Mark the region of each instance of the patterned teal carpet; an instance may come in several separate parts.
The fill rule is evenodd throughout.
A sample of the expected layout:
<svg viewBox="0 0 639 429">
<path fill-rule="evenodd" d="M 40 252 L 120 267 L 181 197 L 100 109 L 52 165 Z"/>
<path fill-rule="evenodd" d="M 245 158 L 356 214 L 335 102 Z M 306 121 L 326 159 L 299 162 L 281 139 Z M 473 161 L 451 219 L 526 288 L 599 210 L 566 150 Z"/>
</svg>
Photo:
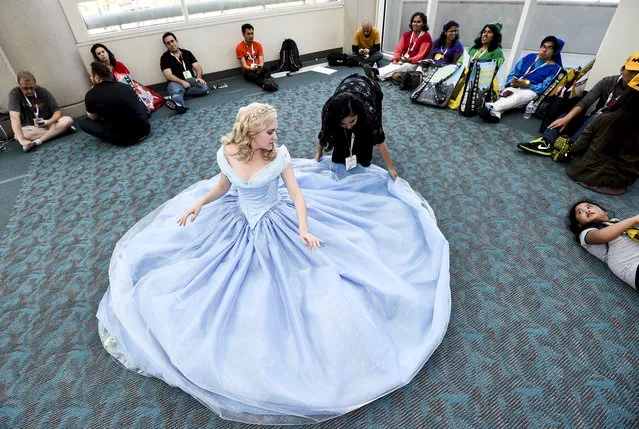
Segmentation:
<svg viewBox="0 0 639 429">
<path fill-rule="evenodd" d="M 560 164 L 519 151 L 514 144 L 532 137 L 503 124 L 489 125 L 448 111 L 411 104 L 406 93 L 385 85 L 385 131 L 397 171 L 428 200 L 436 212 L 441 230 L 450 242 L 453 307 L 450 326 L 441 346 L 410 385 L 347 415 L 317 426 L 322 428 L 637 427 L 639 420 L 639 294 L 612 275 L 605 265 L 583 251 L 565 227 L 565 213 L 571 203 L 584 196 L 601 202 L 619 217 L 637 214 L 638 185 L 621 197 L 604 197 L 583 189 L 566 177 Z M 117 366 L 99 344 L 95 314 L 99 300 L 108 286 L 108 262 L 116 241 L 141 217 L 194 182 L 216 174 L 215 154 L 221 135 L 229 131 L 239 107 L 251 101 L 268 101 L 280 111 L 280 140 L 295 157 L 313 157 L 321 107 L 339 82 L 333 79 L 200 109 L 154 122 L 152 136 L 140 145 L 128 148 L 111 147 L 79 132 L 63 144 L 51 143 L 38 149 L 0 242 L 0 428 L 225 428 L 245 426 L 220 419 L 188 395 L 157 380 L 146 378 Z"/>
</svg>

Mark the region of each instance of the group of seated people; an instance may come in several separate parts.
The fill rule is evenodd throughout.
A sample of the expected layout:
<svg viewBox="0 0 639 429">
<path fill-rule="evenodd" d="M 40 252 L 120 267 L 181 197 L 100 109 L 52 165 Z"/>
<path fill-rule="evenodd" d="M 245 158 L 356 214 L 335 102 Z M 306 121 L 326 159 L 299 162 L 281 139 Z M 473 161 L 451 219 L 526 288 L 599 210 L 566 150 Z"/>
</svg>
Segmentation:
<svg viewBox="0 0 639 429">
<path fill-rule="evenodd" d="M 210 93 L 207 82 L 203 78 L 203 70 L 193 53 L 180 47 L 176 35 L 169 31 L 161 37 L 166 49 L 160 59 L 160 67 L 167 81 L 168 98 L 166 99 L 133 79 L 128 68 L 104 45 L 99 43 L 92 45 L 91 52 L 94 60 L 89 67 L 89 77 L 92 87 L 85 96 L 86 118 L 80 121 L 79 125 L 82 130 L 102 140 L 116 145 L 127 146 L 144 140 L 150 132 L 149 115 L 163 104 L 181 114 L 188 111 L 185 98 L 203 96 Z M 26 153 L 57 136 L 75 130 L 73 119 L 64 115 L 53 95 L 45 88 L 37 85 L 34 75 L 27 70 L 17 74 L 18 86 L 10 91 L 8 104 L 12 128 L 15 138 Z M 248 23 L 241 26 L 243 40 L 236 46 L 236 55 L 245 79 L 258 85 L 266 91 L 277 91 L 278 85 L 264 66 L 264 52 L 261 44 L 254 40 L 254 27 Z"/>
<path fill-rule="evenodd" d="M 639 162 L 638 135 L 628 127 L 636 118 L 638 106 L 639 53 L 631 56 L 622 67 L 619 75 L 605 77 L 570 110 L 550 123 L 541 137 L 517 146 L 524 151 L 549 156 L 558 161 L 570 159 L 566 168 L 568 174 L 580 184 L 596 191 L 612 194 L 623 193 L 639 176 Z M 93 85 L 84 98 L 88 116 L 78 124 L 85 132 L 116 145 L 130 145 L 143 140 L 150 133 L 149 114 L 163 104 L 181 113 L 187 112 L 185 98 L 209 94 L 208 84 L 203 80 L 203 69 L 191 51 L 180 48 L 176 35 L 168 31 L 162 38 L 166 49 L 160 60 L 160 67 L 168 83 L 169 98 L 165 99 L 132 79 L 129 71 L 105 45 L 97 44 L 90 49 L 95 60 L 90 66 L 90 79 Z M 381 59 L 380 32 L 366 19 L 355 35 L 349 61 L 362 66 L 366 75 L 373 81 L 397 77 L 402 73 L 418 70 L 418 66 L 430 63 L 439 66 L 463 63 L 464 48 L 459 39 L 459 24 L 452 20 L 445 23 L 440 36 L 433 42 L 429 34 L 426 15 L 417 11 L 411 16 L 410 30 L 402 34 L 389 65 L 376 68 Z M 506 84 L 494 101 L 488 100 L 476 110 L 479 117 L 487 122 L 497 123 L 504 112 L 524 106 L 543 93 L 562 67 L 561 51 L 565 42 L 555 36 L 547 36 L 542 41 L 537 53 L 528 54 L 518 61 L 507 77 Z M 51 93 L 38 85 L 32 73 L 25 71 L 18 74 L 18 86 L 9 94 L 9 107 L 13 132 L 25 152 L 53 138 L 74 129 L 72 119 L 63 114 Z M 235 48 L 244 78 L 269 92 L 279 89 L 264 65 L 263 46 L 254 40 L 254 27 L 245 23 L 241 28 L 243 39 Z M 494 60 L 499 68 L 503 63 L 504 55 L 501 46 L 502 36 L 500 23 L 485 24 L 468 51 L 468 62 Z"/>
</svg>

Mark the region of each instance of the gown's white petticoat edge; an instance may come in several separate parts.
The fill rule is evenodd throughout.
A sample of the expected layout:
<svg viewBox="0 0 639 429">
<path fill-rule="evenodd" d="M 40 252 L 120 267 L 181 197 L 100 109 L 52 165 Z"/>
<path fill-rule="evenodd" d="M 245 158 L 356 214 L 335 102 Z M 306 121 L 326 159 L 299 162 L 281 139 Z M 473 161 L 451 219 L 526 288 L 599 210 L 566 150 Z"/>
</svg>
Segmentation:
<svg viewBox="0 0 639 429">
<path fill-rule="evenodd" d="M 367 404 L 408 384 L 420 370 L 442 341 L 449 321 L 451 306 L 450 302 L 448 244 L 437 228 L 433 211 L 424 198 L 412 189 L 407 182 L 400 178 L 393 182 L 385 169 L 372 165 L 366 168 L 359 166 L 347 172 L 342 164 L 334 164 L 325 158 L 321 161 L 293 159 L 291 163 L 296 174 L 301 176 L 304 184 L 304 175 L 322 174 L 338 181 L 360 180 L 367 175 L 380 176 L 375 183 L 382 177 L 386 180 L 388 191 L 401 200 L 429 216 L 416 216 L 426 231 L 433 235 L 427 245 L 437 247 L 435 251 L 439 256 L 440 265 L 432 268 L 437 272 L 437 286 L 432 295 L 432 308 L 424 310 L 433 312 L 429 330 L 416 346 L 425 353 L 409 367 L 415 369 L 410 373 L 406 372 L 384 391 L 376 389 L 375 396 L 369 396 L 357 402 L 338 408 L 320 409 L 323 407 L 301 409 L 298 405 L 273 403 L 263 398 L 256 401 L 237 392 L 231 393 L 224 391 L 215 393 L 211 387 L 207 390 L 189 378 L 177 367 L 173 366 L 178 376 L 170 374 L 165 377 L 153 371 L 146 371 L 130 359 L 131 353 L 115 338 L 125 334 L 120 330 L 127 328 L 117 322 L 118 312 L 111 308 L 113 283 L 101 303 L 98 315 L 100 319 L 99 334 L 105 348 L 116 360 L 127 368 L 146 376 L 154 376 L 162 379 L 169 384 L 180 388 L 225 419 L 248 423 L 267 424 L 311 424 L 334 418 Z M 129 230 L 116 246 L 110 266 L 109 273 L 112 280 L 130 275 L 120 258 L 123 246 L 132 238 L 161 218 L 165 211 L 180 213 L 193 204 L 194 199 L 205 194 L 217 183 L 219 175 L 214 178 L 196 183 L 171 200 L 163 204 Z M 112 327 L 110 333 L 103 325 L 103 321 Z M 145 361 L 153 361 L 158 356 L 148 356 Z M 134 314 L 133 319 L 142 316 Z M 393 365 L 383 362 L 379 365 Z M 345 365 L 349 364 L 348 360 L 344 360 Z M 335 385 L 343 384 L 335 381 Z M 369 347 L 364 343 L 360 342 L 365 347 Z M 348 397 L 354 396 L 348 392 Z"/>
</svg>

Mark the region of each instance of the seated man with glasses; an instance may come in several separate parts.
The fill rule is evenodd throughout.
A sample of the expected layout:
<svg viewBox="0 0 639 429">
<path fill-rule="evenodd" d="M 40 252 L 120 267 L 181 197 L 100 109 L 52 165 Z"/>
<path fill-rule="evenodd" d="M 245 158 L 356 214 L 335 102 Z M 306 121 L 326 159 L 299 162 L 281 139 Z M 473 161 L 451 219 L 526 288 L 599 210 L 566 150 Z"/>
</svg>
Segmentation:
<svg viewBox="0 0 639 429">
<path fill-rule="evenodd" d="M 72 118 L 68 116 L 63 116 L 62 111 L 52 94 L 45 88 L 36 85 L 36 80 L 32 73 L 23 71 L 17 74 L 17 81 L 19 85 L 10 91 L 8 107 L 12 129 L 16 139 L 22 147 L 24 152 L 28 152 L 38 146 L 70 130 L 75 131 Z"/>
<path fill-rule="evenodd" d="M 554 36 L 548 36 L 543 39 L 537 54 L 532 53 L 525 56 L 518 62 L 507 78 L 506 86 L 500 94 L 500 98 L 494 103 L 488 103 L 478 109 L 477 113 L 484 121 L 492 123 L 498 122 L 504 112 L 511 109 L 525 106 L 539 94 L 543 92 L 552 81 L 562 66 L 561 56 L 560 52 L 564 44 L 562 40 Z"/>
</svg>

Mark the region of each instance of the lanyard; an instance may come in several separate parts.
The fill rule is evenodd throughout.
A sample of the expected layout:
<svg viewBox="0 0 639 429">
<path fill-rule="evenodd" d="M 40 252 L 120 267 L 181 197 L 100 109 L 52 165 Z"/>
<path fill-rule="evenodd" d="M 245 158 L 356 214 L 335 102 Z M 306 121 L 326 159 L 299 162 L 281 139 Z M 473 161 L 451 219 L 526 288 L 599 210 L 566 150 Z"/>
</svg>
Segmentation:
<svg viewBox="0 0 639 429">
<path fill-rule="evenodd" d="M 471 60 L 471 62 L 475 60 L 475 59 L 479 60 L 487 51 L 488 50 L 480 51 L 482 50 L 477 50 L 479 51 L 476 51 Z M 478 57 L 477 54 L 480 54 Z"/>
<path fill-rule="evenodd" d="M 621 79 L 620 75 L 616 83 L 604 104 L 604 108 L 613 106 L 612 105 L 613 103 L 617 101 L 620 96 L 621 95 L 617 95 L 615 98 L 614 96 L 614 101 L 610 106 L 607 105 L 613 101 L 613 97 Z"/>
<path fill-rule="evenodd" d="M 245 44 L 247 48 L 247 56 L 250 61 L 255 62 L 255 58 L 256 59 L 254 48 L 252 43 L 250 47 L 251 48 L 251 52 L 249 55 L 248 51 L 249 45 L 245 43 Z"/>
<path fill-rule="evenodd" d="M 34 90 L 35 106 L 35 108 L 32 104 L 26 95 L 23 94 L 25 99 L 27 102 L 33 113 L 36 118 L 39 117 L 39 107 L 37 93 L 36 94 Z"/>
<path fill-rule="evenodd" d="M 409 47 L 404 55 L 408 55 L 410 51 L 411 51 L 415 48 L 417 41 L 424 33 L 422 30 L 417 37 L 413 43 L 414 32 L 411 33 L 411 37 L 409 41 Z M 411 45 L 412 43 L 412 47 Z"/>
<path fill-rule="evenodd" d="M 441 46 L 439 49 L 441 54 L 444 56 L 445 56 L 448 50 L 448 48 L 447 48 L 444 50 Z"/>
<path fill-rule="evenodd" d="M 533 67 L 537 60 L 535 60 L 529 67 L 527 70 L 519 79 L 522 79 L 540 69 L 547 65 L 547 64 L 545 61 L 541 66 L 534 68 L 531 72 L 531 68 Z"/>
<path fill-rule="evenodd" d="M 354 131 L 351 136 L 350 149 L 349 148 L 350 156 L 351 158 L 353 155 L 352 151 L 353 149 L 355 137 Z"/>
<path fill-rule="evenodd" d="M 186 64 L 185 66 L 185 61 L 184 61 L 182 56 L 179 57 L 179 58 L 175 55 L 171 53 L 171 54 L 183 67 L 185 71 L 187 71 Z"/>
</svg>

